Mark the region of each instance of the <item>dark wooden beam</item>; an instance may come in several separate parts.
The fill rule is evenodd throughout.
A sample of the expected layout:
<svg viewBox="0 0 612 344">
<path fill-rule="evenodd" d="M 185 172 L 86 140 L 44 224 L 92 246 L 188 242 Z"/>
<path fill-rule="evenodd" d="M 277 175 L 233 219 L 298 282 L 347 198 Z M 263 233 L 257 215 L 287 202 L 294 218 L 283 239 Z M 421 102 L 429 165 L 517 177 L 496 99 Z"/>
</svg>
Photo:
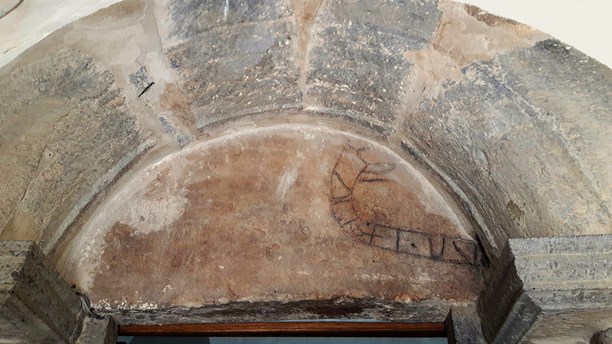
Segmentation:
<svg viewBox="0 0 612 344">
<path fill-rule="evenodd" d="M 206 336 L 221 337 L 226 336 L 239 337 L 276 336 L 299 337 L 446 337 L 444 323 L 413 323 L 391 322 L 258 322 L 256 323 L 237 323 L 221 324 L 217 323 L 199 324 L 140 325 L 127 325 L 119 326 L 119 334 L 129 336 Z"/>
</svg>

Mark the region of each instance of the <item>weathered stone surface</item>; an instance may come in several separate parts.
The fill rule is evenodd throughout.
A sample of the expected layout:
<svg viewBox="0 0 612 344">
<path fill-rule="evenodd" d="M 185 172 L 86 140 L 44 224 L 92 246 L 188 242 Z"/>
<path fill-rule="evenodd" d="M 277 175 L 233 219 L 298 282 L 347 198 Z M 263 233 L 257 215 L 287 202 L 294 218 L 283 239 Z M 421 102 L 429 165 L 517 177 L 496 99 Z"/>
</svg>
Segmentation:
<svg viewBox="0 0 612 344">
<path fill-rule="evenodd" d="M 557 290 L 592 289 L 612 289 L 612 263 L 610 259 L 612 255 L 612 235 L 595 235 L 593 236 L 547 238 L 516 240 L 510 240 L 511 251 L 514 256 L 514 263 L 525 287 L 533 291 L 553 288 Z M 561 304 L 561 299 L 551 299 L 549 303 Z"/>
<path fill-rule="evenodd" d="M 607 330 L 597 331 L 599 332 L 595 333 L 591 339 L 590 344 L 612 344 L 612 328 L 608 328 Z"/>
<path fill-rule="evenodd" d="M 593 158 L 587 161 L 573 153 L 580 149 L 586 149 L 585 141 L 602 142 L 604 133 L 595 129 L 610 126 L 610 97 L 603 95 L 612 92 L 612 72 L 585 56 L 567 49 L 557 41 L 545 41 L 531 48 L 500 55 L 491 62 L 473 64 L 463 70 L 463 80 L 449 84 L 437 99 L 422 101 L 419 110 L 404 118 L 404 129 L 411 142 L 442 170 L 467 194 L 485 220 L 488 232 L 484 233 L 487 242 L 493 242 L 501 248 L 505 237 L 525 237 L 534 236 L 609 233 L 612 225 L 608 205 L 611 199 L 597 185 L 602 183 L 609 186 L 609 160 L 603 157 L 609 149 L 609 143 L 589 149 Z M 571 104 L 574 96 L 564 99 L 558 87 L 544 87 L 549 83 L 556 83 L 576 92 L 581 110 Z M 565 76 L 573 66 L 581 70 L 570 76 Z M 598 182 L 594 183 L 594 171 L 598 171 Z M 537 74 L 539 82 L 531 81 Z M 551 67 L 559 63 L 564 67 Z"/>
<path fill-rule="evenodd" d="M 110 182 L 138 153 L 142 139 L 133 116 L 126 112 L 123 95 L 113 84 L 113 76 L 97 67 L 93 59 L 77 50 L 65 49 L 54 54 L 18 68 L 2 77 L 3 88 L 0 92 L 0 160 L 0 226 L 3 239 L 30 239 L 39 241 L 43 249 L 48 250 L 57 240 L 67 226 L 94 196 Z"/>
<path fill-rule="evenodd" d="M 593 216 L 593 221 L 599 220 L 611 232 L 609 208 L 612 209 L 612 165 L 609 158 L 612 147 L 608 133 L 602 128 L 609 128 L 612 123 L 612 72 L 609 68 L 556 40 L 546 40 L 529 49 L 520 50 L 512 54 L 501 55 L 499 60 L 502 67 L 507 73 L 504 78 L 510 88 L 519 94 L 535 108 L 539 110 L 536 114 L 537 121 L 548 124 L 549 130 L 559 137 L 573 162 L 572 166 L 583 175 L 584 194 L 586 199 L 597 198 L 602 205 L 599 209 L 595 207 L 593 211 L 600 212 L 599 219 Z M 554 216 L 564 219 L 570 215 L 555 201 Z M 590 212 L 586 211 L 574 215 L 564 223 L 577 223 L 588 228 L 588 224 L 579 222 L 578 218 Z"/>
<path fill-rule="evenodd" d="M 84 317 L 78 297 L 53 269 L 33 241 L 0 241 L 0 340 L 19 343 L 55 343 L 60 342 L 73 343 L 81 330 L 81 322 Z"/>
<path fill-rule="evenodd" d="M 196 323 L 246 322 L 273 321 L 327 319 L 376 319 L 392 321 L 397 320 L 420 322 L 442 322 L 448 313 L 451 303 L 440 300 L 424 300 L 420 302 L 411 303 L 373 298 L 354 298 L 334 297 L 326 300 L 276 301 L 260 302 L 240 301 L 197 307 L 178 306 L 167 308 L 145 309 L 109 309 L 100 311 L 116 318 L 122 324 L 141 324 Z"/>
<path fill-rule="evenodd" d="M 61 272 L 89 294 L 95 306 L 117 315 L 124 311 L 160 310 L 162 315 L 177 308 L 186 318 L 190 310 L 213 305 L 223 308 L 230 302 L 322 301 L 334 297 L 359 298 L 373 296 L 381 300 L 404 302 L 407 308 L 397 311 L 408 319 L 420 319 L 418 314 L 406 315 L 418 309 L 420 301 L 431 301 L 442 306 L 437 314 L 446 314 L 448 305 L 472 301 L 479 288 L 479 269 L 473 261 L 451 261 L 430 254 L 416 255 L 370 241 L 364 242 L 334 216 L 331 176 L 345 174 L 332 172 L 342 163 L 348 141 L 368 158 L 370 171 L 382 165 L 389 166 L 376 182 L 368 182 L 360 186 L 360 193 L 351 195 L 368 222 L 374 225 L 391 224 L 422 233 L 429 238 L 446 238 L 474 243 L 471 227 L 427 180 L 409 165 L 381 146 L 338 131 L 294 124 L 269 127 L 221 137 L 171 156 L 135 177 L 123 191 L 109 199 L 107 207 L 82 230 L 58 262 Z M 368 202 L 368 193 L 377 195 L 376 202 Z M 403 202 L 395 205 L 397 193 L 403 195 Z M 374 237 L 383 238 L 385 230 Z M 391 234 L 397 229 L 384 229 Z M 388 192 L 386 199 L 380 191 Z"/>
<path fill-rule="evenodd" d="M 488 337 L 504 334 L 508 340 L 561 341 L 611 327 L 605 303 L 610 303 L 608 254 L 597 241 L 585 246 L 595 260 L 574 257 L 581 247 L 570 247 L 550 258 L 520 253 L 516 244 L 505 257 L 502 250 L 508 238 L 610 233 L 610 121 L 611 70 L 552 39 L 530 28 L 451 1 L 222 1 L 129 0 L 116 4 L 55 33 L 0 72 L 4 87 L 0 92 L 0 238 L 38 238 L 46 250 L 59 240 L 63 244 L 55 257 L 63 274 L 93 293 L 93 300 L 127 322 L 261 320 L 281 318 L 370 317 L 385 319 L 441 320 L 449 306 L 473 300 L 479 287 L 482 255 L 469 222 L 479 223 L 478 233 L 496 269 L 486 273 L 491 288 L 482 294 Z M 464 221 L 450 198 L 385 147 L 411 154 L 438 177 L 473 218 Z M 309 123 L 323 127 L 300 135 L 252 129 L 301 117 L 305 107 Z M 144 132 L 149 130 L 161 144 L 120 180 L 112 182 L 143 148 Z M 89 201 L 101 190 L 109 192 L 109 200 Z M 211 131 L 214 124 L 229 129 L 223 135 Z M 62 236 L 72 222 L 75 236 Z M 552 247 L 538 246 L 537 250 L 558 250 L 556 241 Z M 341 128 L 358 136 L 326 129 Z M 238 123 L 236 118 L 258 113 Z"/>
<path fill-rule="evenodd" d="M 112 317 L 107 317 L 103 319 L 85 318 L 82 332 L 76 342 L 78 344 L 114 344 L 117 342 L 118 330 L 118 326 Z"/>
<path fill-rule="evenodd" d="M 483 332 L 489 342 L 501 343 L 538 342 L 548 340 L 560 342 L 567 341 L 587 341 L 594 332 L 601 328 L 605 328 L 612 325 L 612 235 L 597 235 L 596 236 L 522 239 L 510 239 L 492 274 L 486 279 L 486 287 L 479 300 L 479 313 L 482 319 Z"/>
<path fill-rule="evenodd" d="M 256 23 L 273 21 L 290 16 L 292 13 L 287 0 L 265 0 L 239 1 L 211 0 L 213 1 L 189 1 L 179 0 L 170 2 L 170 15 L 175 25 L 172 36 L 177 36 L 181 38 L 189 38 L 211 30 L 216 27 L 225 26 L 231 26 L 249 23 Z"/>
<path fill-rule="evenodd" d="M 521 343 L 533 343 L 537 344 L 558 343 L 568 344 L 579 343 L 588 344 L 592 338 L 593 333 L 603 327 L 612 325 L 612 313 L 609 309 L 599 308 L 589 309 L 569 310 L 553 312 L 543 312 L 523 338 Z"/>
<path fill-rule="evenodd" d="M 295 59 L 296 39 L 296 25 L 291 18 L 279 18 L 288 14 L 282 7 L 282 2 L 245 2 L 238 6 L 227 9 L 227 20 L 221 19 L 225 17 L 220 11 L 224 1 L 216 1 L 201 7 L 199 11 L 187 11 L 184 5 L 178 5 L 171 8 L 172 17 L 176 20 L 176 35 L 189 35 L 188 41 L 170 49 L 167 54 L 171 65 L 183 77 L 182 90 L 195 117 L 196 128 L 201 128 L 211 123 L 220 122 L 250 114 L 282 109 L 300 108 L 301 94 L 297 86 L 298 70 Z M 184 23 L 202 23 L 203 27 L 199 27 L 192 33 L 183 32 Z M 217 18 L 217 22 L 208 18 Z"/>
<path fill-rule="evenodd" d="M 511 242 L 512 251 L 515 256 L 515 265 L 523 282 L 526 293 L 543 310 L 537 321 L 525 336 L 524 341 L 536 342 L 549 340 L 558 342 L 582 340 L 586 343 L 594 331 L 612 326 L 612 235 L 596 235 L 573 238 L 561 238 L 531 239 Z"/>
<path fill-rule="evenodd" d="M 313 27 L 315 37 L 308 57 L 309 67 L 307 75 L 308 95 L 312 96 L 323 108 L 317 107 L 317 111 L 322 111 L 334 115 L 345 116 L 375 128 L 388 129 L 396 114 L 404 91 L 403 78 L 407 76 L 410 64 L 402 54 L 407 51 L 421 49 L 428 44 L 438 24 L 439 14 L 435 1 L 412 1 L 394 2 L 360 1 L 356 3 L 347 1 L 329 1 L 323 5 Z"/>
<path fill-rule="evenodd" d="M 147 72 L 146 67 L 140 67 L 136 72 L 130 74 L 129 78 L 132 85 L 136 91 L 139 97 L 143 95 L 154 83 L 151 77 Z"/>
<path fill-rule="evenodd" d="M 483 335 L 481 325 L 481 321 L 476 310 L 473 306 L 468 306 L 466 307 L 452 307 L 450 312 L 446 321 L 447 336 L 450 344 L 485 344 L 486 342 Z"/>
</svg>

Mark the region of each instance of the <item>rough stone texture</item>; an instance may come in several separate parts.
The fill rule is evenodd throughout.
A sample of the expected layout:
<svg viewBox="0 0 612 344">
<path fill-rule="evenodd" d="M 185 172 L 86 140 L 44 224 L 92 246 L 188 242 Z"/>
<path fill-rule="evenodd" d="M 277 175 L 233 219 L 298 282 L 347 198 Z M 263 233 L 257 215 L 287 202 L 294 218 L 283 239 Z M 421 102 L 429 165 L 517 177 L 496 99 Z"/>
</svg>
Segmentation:
<svg viewBox="0 0 612 344">
<path fill-rule="evenodd" d="M 80 333 L 81 329 L 81 322 L 84 317 L 79 299 L 71 289 L 49 265 L 44 256 L 33 241 L 0 241 L 0 340 L 7 340 L 11 343 L 55 343 L 60 342 L 73 343 Z"/>
<path fill-rule="evenodd" d="M 581 321 L 596 316 L 607 319 L 595 300 L 607 300 L 605 292 L 583 291 L 579 284 L 563 291 L 531 281 L 544 291 L 523 292 L 525 276 L 501 252 L 508 238 L 610 233 L 610 128 L 611 71 L 569 47 L 523 25 L 450 1 L 226 1 L 126 0 L 62 28 L 0 70 L 3 88 L 0 92 L 0 238 L 37 238 L 45 251 L 56 247 L 52 260 L 65 276 L 92 291 L 100 306 L 105 298 L 114 302 L 109 312 L 126 312 L 125 320 L 186 319 L 204 309 L 204 318 L 223 319 L 224 309 L 239 309 L 254 320 L 266 320 L 282 302 L 314 302 L 322 307 L 343 296 L 355 304 L 408 301 L 388 314 L 374 306 L 376 318 L 408 318 L 426 308 L 427 319 L 441 318 L 450 305 L 471 300 L 481 285 L 478 275 L 483 255 L 471 229 L 473 225 L 495 269 L 486 276 L 498 289 L 482 296 L 498 313 L 489 316 L 493 327 L 501 327 L 508 313 L 524 313 L 519 319 L 541 332 L 544 317 L 582 334 Z M 270 137 L 264 129 L 248 140 L 235 139 L 259 126 L 293 121 L 302 115 L 312 124 L 343 130 L 316 134 L 313 142 L 296 136 Z M 136 282 L 134 288 L 108 282 L 119 275 Z M 312 309 L 306 313 L 278 312 L 295 318 L 325 315 Z M 138 162 L 129 163 L 148 146 L 147 134 L 157 142 Z M 411 156 L 415 157 L 423 173 L 407 173 Z M 453 221 L 460 207 L 470 216 L 467 220 Z M 443 187 L 435 187 L 426 179 L 432 174 Z M 209 162 L 190 176 L 182 172 Z M 368 310 L 351 313 L 349 306 L 343 312 L 368 316 Z M 350 137 L 351 155 L 342 153 Z M 590 333 L 610 326 L 599 322 Z M 247 300 L 257 300 L 249 314 Z M 217 302 L 219 314 L 209 317 Z M 189 281 L 177 288 L 173 280 Z M 166 180 L 160 166 L 169 167 Z M 597 269 L 609 269 L 603 259 Z M 552 310 L 552 304 L 572 306 Z M 70 267 L 81 259 L 88 264 Z M 279 285 L 261 287 L 270 280 Z M 113 199 L 119 208 L 107 206 Z"/>
<path fill-rule="evenodd" d="M 109 7 L 70 25 L 49 37 L 47 50 L 66 44 L 92 55 L 100 66 L 113 74 L 116 85 L 122 92 L 125 102 L 126 111 L 137 119 L 138 126 L 141 130 L 141 135 L 147 137 L 146 147 L 150 149 L 154 141 L 153 155 L 160 150 L 181 148 L 193 140 L 194 128 L 189 124 L 183 122 L 188 115 L 189 109 L 178 90 L 177 78 L 163 52 L 157 16 L 158 2 L 145 0 L 126 0 Z"/>
<path fill-rule="evenodd" d="M 209 124 L 250 114 L 279 109 L 300 108 L 301 94 L 297 86 L 298 71 L 294 55 L 296 48 L 296 26 L 283 2 L 269 1 L 252 1 L 235 4 L 224 8 L 226 1 L 216 0 L 202 5 L 201 2 L 177 2 L 172 4 L 170 12 L 176 28 L 173 34 L 182 38 L 185 42 L 169 49 L 168 56 L 171 65 L 183 79 L 181 88 L 194 115 L 196 127 L 200 129 Z"/>
<path fill-rule="evenodd" d="M 88 293 L 97 308 L 112 310 L 147 310 L 188 307 L 196 308 L 239 301 L 259 302 L 312 300 L 320 301 L 336 297 L 361 298 L 372 296 L 382 300 L 403 301 L 406 309 L 418 310 L 419 301 L 440 301 L 439 320 L 443 320 L 450 304 L 472 301 L 479 288 L 479 263 L 466 253 L 479 247 L 469 234 L 474 231 L 435 188 L 412 167 L 381 146 L 335 130 L 294 124 L 275 126 L 223 136 L 166 158 L 135 177 L 125 189 L 108 200 L 107 206 L 66 250 L 58 265 L 62 273 Z M 349 183 L 354 191 L 349 197 L 361 222 L 378 226 L 368 239 L 347 227 L 335 208 L 339 204 L 336 193 L 343 183 Z M 425 236 L 433 241 L 450 243 L 443 254 L 429 254 L 429 243 L 399 243 L 417 251 L 423 248 L 427 254 L 387 246 L 378 241 L 388 233 L 395 235 L 396 231 Z M 365 173 L 359 177 L 342 163 L 347 145 L 358 147 Z M 468 245 L 466 251 L 457 251 L 458 242 Z M 376 172 L 374 179 L 366 177 Z"/>
<path fill-rule="evenodd" d="M 84 322 L 82 332 L 81 334 L 76 342 L 78 344 L 114 344 L 117 342 L 118 330 L 118 326 L 112 317 L 107 317 L 104 319 L 96 319 L 87 317 Z"/>
<path fill-rule="evenodd" d="M 597 331 L 599 332 L 595 333 L 591 339 L 590 344 L 612 344 L 612 328 L 608 328 L 607 330 Z"/>
<path fill-rule="evenodd" d="M 197 307 L 178 306 L 165 308 L 145 309 L 125 308 L 100 310 L 101 313 L 110 315 L 122 324 L 140 325 L 179 323 L 224 323 L 298 320 L 337 319 L 376 319 L 389 321 L 442 322 L 448 313 L 448 308 L 452 306 L 452 302 L 437 300 L 428 300 L 412 303 L 378 299 L 373 297 L 357 298 L 334 297 L 324 300 L 278 301 L 259 302 L 241 301 Z"/>
<path fill-rule="evenodd" d="M 480 318 L 474 306 L 469 306 L 467 307 L 452 307 L 450 312 L 446 320 L 446 328 L 448 340 L 450 344 L 483 344 L 487 343 L 483 336 Z"/>
<path fill-rule="evenodd" d="M 415 0 L 400 2 L 383 2 L 366 0 L 357 2 L 341 1 L 329 1 L 322 5 L 313 27 L 313 45 L 308 56 L 309 66 L 307 77 L 308 95 L 314 98 L 316 109 L 337 116 L 347 117 L 371 127 L 388 130 L 399 109 L 404 89 L 403 80 L 407 75 L 410 65 L 409 61 L 403 56 L 403 52 L 423 48 L 428 44 L 437 26 L 439 12 L 434 1 Z"/>
<path fill-rule="evenodd" d="M 0 92 L 0 160 L 0 226 L 2 239 L 30 239 L 39 241 L 46 251 L 55 243 L 63 231 L 100 189 L 105 188 L 115 176 L 135 155 L 141 139 L 134 117 L 127 113 L 121 93 L 113 84 L 113 75 L 99 69 L 92 58 L 77 50 L 65 49 L 52 55 L 15 69 L 1 79 L 4 86 Z"/>
<path fill-rule="evenodd" d="M 188 1 L 181 0 L 170 2 L 171 9 L 170 11 L 172 20 L 176 23 L 175 30 L 173 35 L 185 39 L 204 32 L 216 27 L 258 22 L 263 22 L 274 21 L 291 15 L 291 11 L 286 1 L 264 0 L 260 0 L 244 2 L 236 1 L 227 2 L 222 0 L 208 1 Z"/>
<path fill-rule="evenodd" d="M 571 310 L 551 312 L 543 312 L 520 343 L 530 343 L 541 344 L 558 343 L 567 344 L 582 343 L 586 344 L 590 342 L 592 335 L 597 329 L 604 328 L 612 323 L 612 313 L 609 307 L 607 309 L 603 308 Z"/>
<path fill-rule="evenodd" d="M 141 67 L 137 71 L 133 73 L 129 76 L 131 84 L 137 92 L 139 97 L 143 95 L 154 83 L 150 76 L 147 72 L 145 67 Z"/>
<path fill-rule="evenodd" d="M 473 64 L 463 70 L 464 77 L 461 81 L 449 84 L 438 98 L 422 102 L 419 111 L 407 117 L 404 122 L 405 130 L 412 134 L 410 140 L 455 181 L 474 203 L 483 217 L 489 230 L 487 242 L 493 241 L 501 248 L 505 237 L 609 233 L 612 224 L 609 211 L 609 158 L 610 144 L 600 137 L 604 132 L 595 128 L 610 127 L 610 95 L 612 91 L 612 74 L 610 70 L 581 54 L 568 49 L 559 42 L 550 40 L 538 43 L 535 47 L 501 55 L 490 62 Z M 590 153 L 574 154 L 584 148 Z M 601 147 L 588 142 L 602 142 Z M 570 90 L 573 96 L 563 95 Z"/>
<path fill-rule="evenodd" d="M 612 323 L 612 235 L 599 235 L 597 236 L 548 238 L 530 239 L 510 239 L 509 243 L 494 270 L 486 279 L 486 287 L 479 300 L 479 313 L 482 319 L 483 332 L 488 341 L 502 343 L 537 342 L 566 342 L 587 341 L 594 332 L 601 328 L 609 327 Z"/>
</svg>

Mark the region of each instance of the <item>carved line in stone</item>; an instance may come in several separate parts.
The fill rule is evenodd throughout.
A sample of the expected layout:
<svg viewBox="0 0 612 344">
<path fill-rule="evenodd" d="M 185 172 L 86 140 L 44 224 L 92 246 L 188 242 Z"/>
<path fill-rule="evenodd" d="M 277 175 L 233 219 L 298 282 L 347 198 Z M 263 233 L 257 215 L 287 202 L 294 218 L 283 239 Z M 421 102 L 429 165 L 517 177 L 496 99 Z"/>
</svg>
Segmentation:
<svg viewBox="0 0 612 344">
<path fill-rule="evenodd" d="M 402 227 L 392 227 L 367 221 L 360 217 L 353 204 L 353 190 L 356 183 L 384 183 L 389 181 L 384 175 L 395 169 L 395 163 L 370 163 L 361 157 L 361 152 L 369 149 L 369 147 L 356 148 L 351 145 L 349 140 L 343 148 L 333 168 L 330 182 L 331 206 L 331 212 L 338 224 L 349 232 L 355 238 L 362 243 L 401 253 L 424 257 L 437 261 L 444 261 L 457 264 L 482 265 L 482 254 L 476 242 L 461 238 L 436 235 Z"/>
</svg>

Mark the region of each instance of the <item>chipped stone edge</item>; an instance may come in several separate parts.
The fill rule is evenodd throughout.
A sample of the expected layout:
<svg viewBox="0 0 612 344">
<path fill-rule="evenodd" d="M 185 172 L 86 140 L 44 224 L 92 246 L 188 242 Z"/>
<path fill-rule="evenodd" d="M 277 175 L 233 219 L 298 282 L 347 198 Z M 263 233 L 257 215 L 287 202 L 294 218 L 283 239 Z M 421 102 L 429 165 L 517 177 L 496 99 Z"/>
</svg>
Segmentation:
<svg viewBox="0 0 612 344">
<path fill-rule="evenodd" d="M 464 306 L 470 303 L 447 300 L 428 300 L 409 302 L 404 302 L 372 298 L 360 298 L 338 297 L 324 300 L 276 301 L 264 301 L 260 302 L 240 301 L 196 307 L 173 306 L 150 309 L 113 309 L 109 307 L 98 310 L 99 313 L 113 317 L 121 325 L 144 325 L 178 323 L 184 324 L 205 322 L 210 323 L 245 322 L 261 321 L 263 318 L 267 321 L 297 320 L 338 319 L 373 319 L 389 321 L 428 322 L 443 322 L 447 316 L 450 308 L 454 306 Z"/>
<path fill-rule="evenodd" d="M 600 270 L 587 268 L 601 261 L 612 262 L 612 235 L 595 235 L 593 236 L 545 238 L 510 239 L 498 260 L 494 271 L 490 273 L 486 281 L 487 285 L 478 302 L 478 312 L 482 320 L 482 330 L 487 341 L 493 343 L 519 343 L 535 324 L 543 320 L 542 315 L 562 311 L 588 309 L 612 310 L 612 269 L 603 272 L 603 277 L 592 273 Z M 542 267 L 537 264 L 528 264 L 536 257 L 550 268 L 542 273 Z"/>
</svg>

